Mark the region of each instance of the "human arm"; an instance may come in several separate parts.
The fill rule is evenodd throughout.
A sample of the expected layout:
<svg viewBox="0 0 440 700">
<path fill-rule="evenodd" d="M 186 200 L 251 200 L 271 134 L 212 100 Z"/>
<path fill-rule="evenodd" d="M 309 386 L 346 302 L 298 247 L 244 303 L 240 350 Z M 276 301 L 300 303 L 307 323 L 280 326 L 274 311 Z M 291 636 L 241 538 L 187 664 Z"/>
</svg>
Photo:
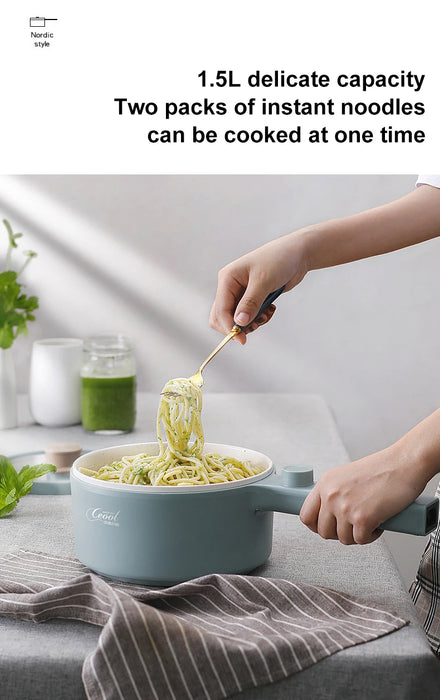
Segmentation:
<svg viewBox="0 0 440 700">
<path fill-rule="evenodd" d="M 285 284 L 285 291 L 289 291 L 297 285 L 309 271 L 341 264 L 389 252 L 433 238 L 440 235 L 440 189 L 426 184 L 399 199 L 379 207 L 344 218 L 335 219 L 305 227 L 270 242 L 225 266 L 219 273 L 217 293 L 210 315 L 210 325 L 223 333 L 229 332 L 234 323 L 245 325 L 254 318 L 266 296 Z M 267 321 L 273 313 L 273 308 L 262 317 Z M 243 333 L 236 337 L 243 344 L 246 339 Z M 258 324 L 252 324 L 254 330 Z"/>
<path fill-rule="evenodd" d="M 430 479 L 440 472 L 440 408 L 413 428 L 397 442 L 383 450 L 351 463 L 339 466 L 325 472 L 305 500 L 300 513 L 302 522 L 325 539 L 338 539 L 344 544 L 365 544 L 373 541 L 382 534 L 377 529 L 382 522 L 404 509 L 421 493 Z"/>
</svg>

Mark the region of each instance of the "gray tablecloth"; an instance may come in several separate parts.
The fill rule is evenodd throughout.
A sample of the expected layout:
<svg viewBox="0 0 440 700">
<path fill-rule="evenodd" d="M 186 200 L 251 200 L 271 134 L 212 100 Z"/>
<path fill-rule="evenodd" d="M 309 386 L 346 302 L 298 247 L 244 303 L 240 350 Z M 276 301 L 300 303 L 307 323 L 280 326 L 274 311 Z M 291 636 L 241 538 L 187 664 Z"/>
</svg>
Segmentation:
<svg viewBox="0 0 440 700">
<path fill-rule="evenodd" d="M 403 617 L 412 620 L 410 625 L 384 638 L 342 651 L 285 680 L 266 687 L 241 693 L 240 699 L 264 698 L 268 700 L 345 698 L 408 699 L 421 695 L 427 700 L 438 698 L 440 685 L 440 664 L 431 653 L 423 632 L 416 619 L 412 605 L 387 548 L 381 541 L 362 547 L 345 547 L 336 542 L 324 541 L 306 529 L 296 516 L 275 514 L 273 551 L 270 560 L 255 572 L 259 575 L 288 579 L 331 587 L 390 607 Z M 347 456 L 329 411 L 321 397 L 292 395 L 249 395 L 206 394 L 204 410 L 206 440 L 251 447 L 271 455 L 276 465 L 297 464 L 313 464 L 319 471 L 347 460 Z M 41 625 L 0 619 L 0 696 L 12 700 L 49 700 L 57 698 L 79 700 L 85 697 L 81 681 L 81 669 L 84 658 L 96 645 L 99 629 L 82 623 L 54 621 Z M 0 521 L 0 553 L 22 548 L 44 551 L 55 554 L 74 555 L 70 496 L 30 496 L 24 498 L 10 517 Z M 68 429 L 49 430 L 36 426 L 24 415 L 23 424 L 18 430 L 4 431 L 1 436 L 1 451 L 7 454 L 44 448 L 45 444 L 61 440 L 80 441 L 88 449 L 116 443 L 115 439 L 86 435 L 79 425 Z M 154 417 L 157 401 L 155 394 L 140 397 L 138 429 L 119 442 L 135 442 L 154 439 Z"/>
</svg>

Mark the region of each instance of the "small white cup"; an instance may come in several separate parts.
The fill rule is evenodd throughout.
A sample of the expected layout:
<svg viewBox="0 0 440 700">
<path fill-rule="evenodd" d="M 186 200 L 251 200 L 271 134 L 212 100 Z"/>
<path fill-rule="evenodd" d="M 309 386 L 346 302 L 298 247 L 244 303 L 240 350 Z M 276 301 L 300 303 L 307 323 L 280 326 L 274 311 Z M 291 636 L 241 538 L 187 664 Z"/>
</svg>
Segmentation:
<svg viewBox="0 0 440 700">
<path fill-rule="evenodd" d="M 33 342 L 30 371 L 29 392 L 30 411 L 35 421 L 42 425 L 50 427 L 63 426 L 76 424 L 81 421 L 81 383 L 80 374 L 83 340 L 75 338 L 49 338 Z"/>
</svg>

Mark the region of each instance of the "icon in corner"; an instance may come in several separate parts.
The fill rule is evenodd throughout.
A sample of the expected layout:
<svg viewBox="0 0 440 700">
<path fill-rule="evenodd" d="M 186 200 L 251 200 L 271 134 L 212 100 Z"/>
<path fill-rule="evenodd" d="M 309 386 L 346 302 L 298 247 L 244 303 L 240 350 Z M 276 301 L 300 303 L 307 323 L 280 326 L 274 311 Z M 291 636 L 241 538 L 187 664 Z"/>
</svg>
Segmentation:
<svg viewBox="0 0 440 700">
<path fill-rule="evenodd" d="M 34 17 L 33 17 L 30 17 L 30 27 L 44 27 L 46 26 L 46 22 L 51 21 L 57 21 L 57 18 Z"/>
</svg>

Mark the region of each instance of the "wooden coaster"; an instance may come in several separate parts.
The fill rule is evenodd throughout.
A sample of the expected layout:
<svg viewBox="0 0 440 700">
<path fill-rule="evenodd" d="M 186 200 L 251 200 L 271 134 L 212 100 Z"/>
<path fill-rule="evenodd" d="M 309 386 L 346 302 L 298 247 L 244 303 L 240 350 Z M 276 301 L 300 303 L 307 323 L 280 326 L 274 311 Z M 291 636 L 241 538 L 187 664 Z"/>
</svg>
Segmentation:
<svg viewBox="0 0 440 700">
<path fill-rule="evenodd" d="M 45 447 L 45 458 L 46 462 L 55 465 L 57 469 L 57 472 L 68 472 L 70 469 L 73 463 L 82 453 L 82 446 L 76 443 L 53 443 Z"/>
</svg>

